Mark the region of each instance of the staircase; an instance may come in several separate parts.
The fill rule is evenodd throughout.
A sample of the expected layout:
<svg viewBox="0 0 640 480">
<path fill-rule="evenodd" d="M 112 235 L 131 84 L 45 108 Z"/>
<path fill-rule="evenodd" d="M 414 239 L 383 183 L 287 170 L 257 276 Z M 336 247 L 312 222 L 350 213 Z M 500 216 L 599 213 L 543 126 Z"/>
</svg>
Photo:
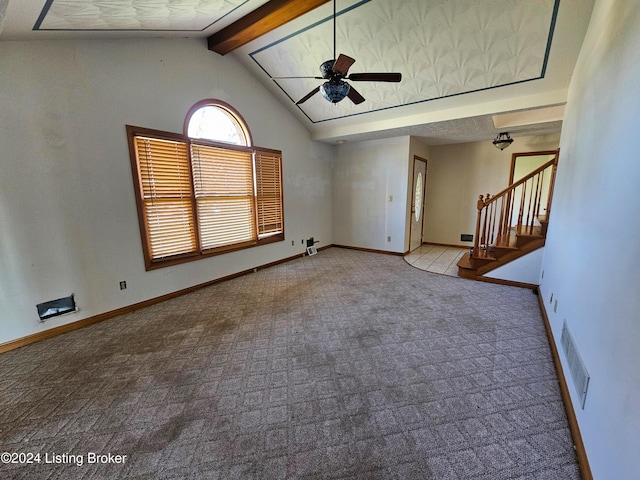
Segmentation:
<svg viewBox="0 0 640 480">
<path fill-rule="evenodd" d="M 473 247 L 457 263 L 459 277 L 477 279 L 490 271 L 544 246 L 551 209 L 552 197 L 559 152 L 556 150 L 554 158 L 494 196 L 481 194 L 477 203 L 477 220 Z"/>
</svg>

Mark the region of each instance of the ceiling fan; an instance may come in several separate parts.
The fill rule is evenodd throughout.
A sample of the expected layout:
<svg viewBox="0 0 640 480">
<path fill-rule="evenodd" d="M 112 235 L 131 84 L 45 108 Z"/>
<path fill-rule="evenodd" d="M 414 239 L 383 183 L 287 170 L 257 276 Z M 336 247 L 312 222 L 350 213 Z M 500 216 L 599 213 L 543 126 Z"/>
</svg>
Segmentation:
<svg viewBox="0 0 640 480">
<path fill-rule="evenodd" d="M 334 104 L 340 102 L 347 96 L 355 105 L 365 102 L 365 98 L 348 83 L 344 80 L 357 81 L 400 82 L 402 78 L 401 73 L 354 73 L 347 75 L 350 67 L 355 63 L 355 59 L 341 53 L 336 59 L 336 0 L 333 1 L 333 39 L 334 51 L 333 59 L 323 62 L 320 66 L 321 76 L 307 77 L 273 77 L 274 80 L 284 78 L 312 78 L 326 81 L 296 102 L 296 105 L 300 105 L 308 100 L 319 91 L 325 99 Z"/>
</svg>

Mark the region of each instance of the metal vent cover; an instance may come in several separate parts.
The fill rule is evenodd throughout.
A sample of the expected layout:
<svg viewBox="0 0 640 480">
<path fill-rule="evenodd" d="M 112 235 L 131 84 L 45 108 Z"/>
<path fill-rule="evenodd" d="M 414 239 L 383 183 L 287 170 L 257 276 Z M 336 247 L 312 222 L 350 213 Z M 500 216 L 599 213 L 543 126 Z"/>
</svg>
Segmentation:
<svg viewBox="0 0 640 480">
<path fill-rule="evenodd" d="M 561 342 L 564 353 L 568 363 L 569 369 L 573 382 L 575 388 L 579 396 L 581 408 L 584 409 L 590 377 L 567 325 L 566 320 L 564 320 L 561 336 Z"/>
</svg>

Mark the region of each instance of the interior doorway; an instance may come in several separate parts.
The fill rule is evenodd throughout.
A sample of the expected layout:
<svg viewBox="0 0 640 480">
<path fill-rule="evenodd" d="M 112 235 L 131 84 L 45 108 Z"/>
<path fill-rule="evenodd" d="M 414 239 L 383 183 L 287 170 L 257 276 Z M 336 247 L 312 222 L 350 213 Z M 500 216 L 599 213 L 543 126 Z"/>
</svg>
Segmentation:
<svg viewBox="0 0 640 480">
<path fill-rule="evenodd" d="M 511 166 L 508 185 L 509 185 L 522 178 L 558 155 L 558 150 L 550 150 L 548 151 L 543 151 L 520 153 L 516 153 L 512 154 Z"/>
<path fill-rule="evenodd" d="M 558 156 L 560 150 L 550 150 L 548 151 L 543 151 L 520 153 L 516 153 L 512 154 L 512 158 L 508 185 L 510 185 L 526 176 Z M 552 188 L 552 176 L 542 173 L 539 188 L 541 192 L 536 192 L 540 199 L 539 210 L 540 214 L 544 216 L 548 213 L 548 207 L 547 203 L 550 198 L 549 190 Z M 519 193 L 516 193 L 513 200 L 513 205 L 520 205 L 522 199 Z M 514 215 L 512 226 L 517 225 L 517 216 Z M 536 217 L 533 224 L 539 224 Z"/>
<path fill-rule="evenodd" d="M 422 244 L 423 232 L 423 225 L 426 185 L 427 160 L 414 155 L 413 169 L 412 190 L 411 217 L 410 236 L 410 241 L 409 250 L 410 252 L 418 248 Z"/>
</svg>

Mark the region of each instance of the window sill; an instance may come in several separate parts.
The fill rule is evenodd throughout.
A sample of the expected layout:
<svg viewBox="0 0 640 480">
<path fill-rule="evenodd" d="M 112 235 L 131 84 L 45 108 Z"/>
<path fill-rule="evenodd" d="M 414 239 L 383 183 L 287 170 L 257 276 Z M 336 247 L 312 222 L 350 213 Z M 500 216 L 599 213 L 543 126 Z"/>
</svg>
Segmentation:
<svg viewBox="0 0 640 480">
<path fill-rule="evenodd" d="M 267 244 L 276 243 L 284 240 L 284 233 L 259 239 L 256 243 L 255 241 L 231 246 L 222 247 L 197 253 L 184 254 L 180 256 L 168 257 L 165 259 L 153 260 L 145 266 L 146 271 L 150 271 L 203 259 L 220 255 L 257 247 Z"/>
</svg>

